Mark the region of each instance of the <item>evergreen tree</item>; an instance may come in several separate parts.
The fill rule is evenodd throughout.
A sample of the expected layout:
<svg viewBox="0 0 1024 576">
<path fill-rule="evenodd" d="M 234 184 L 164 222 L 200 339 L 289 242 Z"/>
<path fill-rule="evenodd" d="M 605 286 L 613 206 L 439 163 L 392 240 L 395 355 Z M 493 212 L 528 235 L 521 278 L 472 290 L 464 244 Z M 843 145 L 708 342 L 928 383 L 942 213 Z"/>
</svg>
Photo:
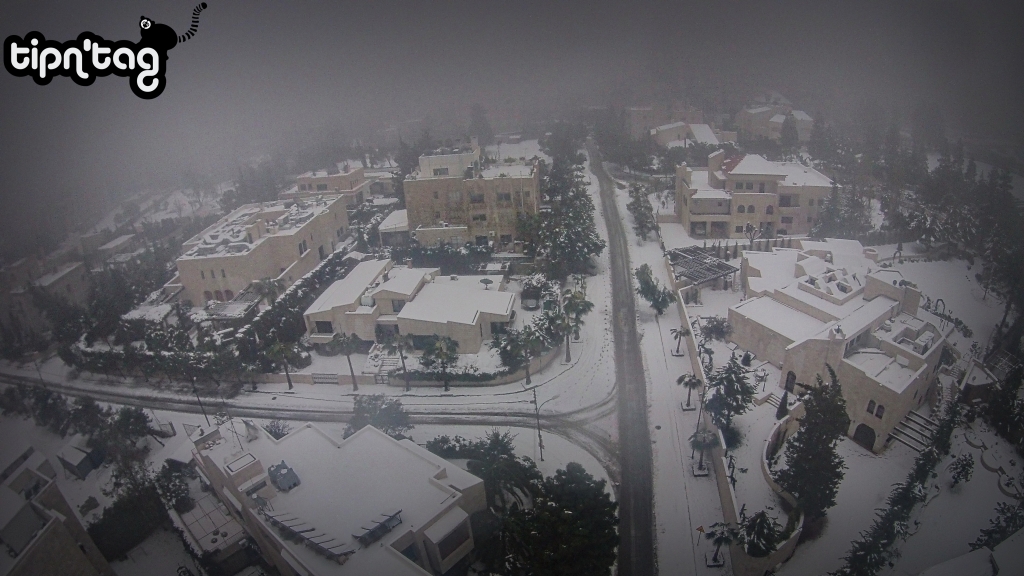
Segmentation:
<svg viewBox="0 0 1024 576">
<path fill-rule="evenodd" d="M 488 120 L 486 111 L 481 104 L 474 104 L 471 109 L 470 121 L 468 131 L 470 136 L 477 136 L 479 146 L 483 147 L 492 144 L 494 140 L 494 133 Z"/>
<path fill-rule="evenodd" d="M 632 184 L 630 191 L 630 201 L 627 205 L 627 209 L 633 217 L 634 221 L 634 230 L 640 240 L 646 241 L 649 234 L 657 229 L 657 224 L 652 205 L 647 197 L 647 188 L 637 184 Z"/>
<path fill-rule="evenodd" d="M 1014 503 L 1000 502 L 995 506 L 996 518 L 992 519 L 988 528 L 982 529 L 979 537 L 969 546 L 974 550 L 985 547 L 991 549 L 998 545 L 1017 532 L 1024 528 L 1024 500 L 1019 499 Z M 1023 474 L 1020 480 L 1024 480 Z"/>
<path fill-rule="evenodd" d="M 728 363 L 717 370 L 708 377 L 709 398 L 706 403 L 708 413 L 715 425 L 730 430 L 733 417 L 744 414 L 753 400 L 755 390 L 748 380 L 747 372 L 737 359 L 735 354 L 732 354 Z"/>
<path fill-rule="evenodd" d="M 789 413 L 788 404 L 788 390 L 783 392 L 784 393 L 780 400 L 780 402 L 775 415 L 776 419 L 780 420 L 785 417 Z"/>
<path fill-rule="evenodd" d="M 952 478 L 952 486 L 956 486 L 962 482 L 966 483 L 971 479 L 974 469 L 974 459 L 970 453 L 964 453 L 955 458 L 950 467 Z"/>
<path fill-rule="evenodd" d="M 406 432 L 413 428 L 409 421 L 408 415 L 399 399 L 389 398 L 383 394 L 374 395 L 356 395 L 352 417 L 343 435 L 347 438 L 365 426 L 370 425 L 395 438 L 402 438 Z"/>
<path fill-rule="evenodd" d="M 798 146 L 799 141 L 795 118 L 792 114 L 786 116 L 781 129 L 781 137 L 780 139 L 782 147 L 788 150 L 793 150 Z"/>
<path fill-rule="evenodd" d="M 764 557 L 774 551 L 781 539 L 782 528 L 776 520 L 765 510 L 761 510 L 743 521 L 740 531 L 741 539 L 744 544 L 746 552 L 753 557 Z"/>
<path fill-rule="evenodd" d="M 636 292 L 647 301 L 660 317 L 671 304 L 676 301 L 675 295 L 671 289 L 661 286 L 657 279 L 653 278 L 653 273 L 651 268 L 648 264 L 644 264 L 634 272 L 637 282 Z"/>
<path fill-rule="evenodd" d="M 786 453 L 787 467 L 775 473 L 775 479 L 784 489 L 795 497 L 809 520 L 814 521 L 822 518 L 827 510 L 835 504 L 835 498 L 846 467 L 842 457 L 837 454 L 837 444 L 850 425 L 840 386 L 833 370 L 829 365 L 830 383 L 824 383 L 819 374 L 816 386 L 809 389 L 804 399 L 805 415 L 800 421 L 800 429 L 788 442 Z"/>
<path fill-rule="evenodd" d="M 458 342 L 446 336 L 433 340 L 425 349 L 420 359 L 421 365 L 428 371 L 434 374 L 437 379 L 443 381 L 445 392 L 450 391 L 450 383 L 451 371 L 457 364 L 459 360 L 458 349 Z"/>
<path fill-rule="evenodd" d="M 842 229 L 843 225 L 843 203 L 840 193 L 838 183 L 833 181 L 831 191 L 829 197 L 825 199 L 825 206 L 819 213 L 818 220 L 811 233 L 813 237 L 819 238 L 836 237 Z"/>
<path fill-rule="evenodd" d="M 185 513 L 194 508 L 195 504 L 183 472 L 165 462 L 155 478 L 155 485 L 161 497 L 179 514 Z"/>
</svg>

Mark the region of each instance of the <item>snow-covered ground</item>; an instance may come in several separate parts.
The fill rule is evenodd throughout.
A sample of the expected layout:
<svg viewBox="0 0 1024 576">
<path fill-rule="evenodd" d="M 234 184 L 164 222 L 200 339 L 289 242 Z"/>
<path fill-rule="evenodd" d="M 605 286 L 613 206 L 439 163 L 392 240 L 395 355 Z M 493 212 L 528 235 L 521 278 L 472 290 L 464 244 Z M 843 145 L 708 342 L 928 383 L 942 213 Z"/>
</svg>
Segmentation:
<svg viewBox="0 0 1024 576">
<path fill-rule="evenodd" d="M 148 538 L 129 552 L 126 559 L 118 561 L 111 562 L 111 567 L 118 576 L 139 576 L 170 575 L 175 574 L 178 566 L 185 566 L 197 576 L 205 573 L 189 554 L 185 550 L 180 537 L 175 533 L 166 529 L 159 529 Z"/>
</svg>

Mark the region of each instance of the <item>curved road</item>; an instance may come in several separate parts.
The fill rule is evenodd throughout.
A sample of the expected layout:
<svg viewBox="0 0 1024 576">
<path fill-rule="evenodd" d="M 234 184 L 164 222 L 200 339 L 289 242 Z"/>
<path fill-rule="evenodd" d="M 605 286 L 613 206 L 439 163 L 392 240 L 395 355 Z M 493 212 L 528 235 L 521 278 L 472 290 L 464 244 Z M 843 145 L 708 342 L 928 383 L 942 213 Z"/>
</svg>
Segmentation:
<svg viewBox="0 0 1024 576">
<path fill-rule="evenodd" d="M 626 236 L 615 198 L 614 184 L 604 168 L 596 145 L 591 138 L 587 143 L 591 170 L 599 179 L 603 214 L 609 234 L 613 303 L 612 323 L 615 346 L 616 388 L 618 395 L 618 418 L 620 450 L 621 483 L 619 488 L 620 536 L 618 567 L 620 576 L 645 576 L 656 574 L 654 555 L 653 483 L 651 437 L 648 425 L 646 380 L 636 323 L 636 312 Z"/>
</svg>

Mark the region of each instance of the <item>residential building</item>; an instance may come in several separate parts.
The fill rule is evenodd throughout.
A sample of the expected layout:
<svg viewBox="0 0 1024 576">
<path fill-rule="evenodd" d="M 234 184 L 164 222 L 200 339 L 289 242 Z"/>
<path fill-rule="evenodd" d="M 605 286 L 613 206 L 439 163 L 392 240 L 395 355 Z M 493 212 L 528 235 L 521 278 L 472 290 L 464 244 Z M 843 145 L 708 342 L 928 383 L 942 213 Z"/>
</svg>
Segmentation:
<svg viewBox="0 0 1024 576">
<path fill-rule="evenodd" d="M 113 571 L 80 522 L 75 512 L 68 504 L 56 483 L 57 470 L 45 456 L 32 447 L 9 442 L 3 451 L 3 470 L 0 474 L 0 541 L 6 549 L 6 554 L 0 554 L 0 576 L 33 576 L 47 574 L 66 576 L 115 576 Z"/>
<path fill-rule="evenodd" d="M 214 492 L 257 544 L 264 558 L 284 576 L 421 576 L 446 573 L 474 549 L 471 515 L 487 508 L 483 481 L 408 440 L 396 440 L 369 425 L 339 443 L 313 424 L 306 424 L 278 440 L 246 421 L 243 436 L 237 432 L 241 427 L 229 422 L 213 430 L 198 430 L 193 436 L 195 462 Z"/>
<path fill-rule="evenodd" d="M 382 246 L 403 246 L 408 244 L 410 239 L 409 234 L 408 210 L 404 209 L 392 211 L 378 226 L 378 231 L 380 238 L 380 242 Z"/>
<path fill-rule="evenodd" d="M 670 148 L 690 145 L 690 143 L 698 143 L 716 146 L 723 142 L 736 141 L 737 137 L 736 132 L 714 130 L 709 124 L 692 124 L 684 122 L 676 122 L 656 127 L 649 132 L 657 144 Z"/>
<path fill-rule="evenodd" d="M 2 330 L 0 340 L 9 339 L 15 342 L 23 341 L 33 334 L 39 335 L 50 328 L 42 313 L 36 306 L 32 292 L 36 289 L 78 305 L 86 305 L 90 294 L 90 276 L 83 262 L 76 261 L 64 262 L 49 260 L 41 263 L 33 257 L 26 257 L 0 269 L 0 326 Z"/>
<path fill-rule="evenodd" d="M 720 150 L 709 155 L 708 168 L 691 168 L 684 164 L 676 169 L 676 209 L 681 222 L 693 238 L 744 238 L 747 223 L 762 231 L 762 236 L 807 234 L 816 223 L 821 204 L 831 191 L 832 181 L 813 168 L 794 162 L 771 162 L 758 155 L 748 154 L 726 158 L 725 151 Z"/>
<path fill-rule="evenodd" d="M 203 305 L 211 301 L 230 301 L 255 281 L 268 278 L 280 280 L 286 287 L 310 271 L 330 254 L 348 233 L 346 195 L 324 195 L 311 198 L 242 205 L 183 245 L 184 254 L 176 260 L 178 273 L 164 288 L 166 294 L 175 294 L 181 300 Z"/>
<path fill-rule="evenodd" d="M 728 320 L 733 329 L 729 341 L 781 370 L 780 388 L 798 393 L 800 387 L 813 386 L 818 375 L 828 379 L 826 364 L 834 369 L 841 385 L 851 423 L 847 433 L 857 442 L 878 453 L 892 438 L 913 443 L 900 424 L 912 410 L 920 409 L 935 389 L 940 361 L 952 328 L 918 307 L 922 293 L 902 278 L 898 271 L 873 268 L 872 253 L 862 248 L 859 258 L 854 249 L 855 241 L 810 242 L 795 249 L 776 249 L 769 253 L 745 252 L 742 273 L 747 298 L 729 309 Z"/>
<path fill-rule="evenodd" d="M 517 221 L 519 214 L 535 214 L 539 211 L 540 182 L 539 167 L 536 162 L 515 160 L 482 162 L 479 147 L 474 146 L 468 149 L 450 150 L 443 149 L 420 157 L 418 170 L 409 175 L 404 184 L 408 225 L 411 237 L 421 245 L 434 246 L 441 244 L 461 245 L 471 243 L 481 246 L 490 245 L 497 251 L 516 251 Z"/>
<path fill-rule="evenodd" d="M 768 138 L 774 140 L 781 140 L 782 127 L 787 117 L 792 117 L 797 129 L 798 142 L 805 142 L 809 141 L 813 123 L 812 117 L 802 110 L 794 110 L 789 104 L 766 104 L 741 109 L 734 118 L 739 137 L 746 139 Z"/>
<path fill-rule="evenodd" d="M 420 349 L 434 336 L 448 336 L 458 341 L 460 353 L 475 353 L 497 333 L 502 333 L 514 319 L 514 293 L 505 291 L 504 275 L 442 276 L 439 269 L 396 266 L 389 260 L 370 260 L 358 264 L 345 278 L 335 281 L 304 313 L 309 340 L 316 345 L 326 344 L 338 333 L 353 334 L 366 341 L 376 341 L 379 329 L 412 336 Z"/>
<path fill-rule="evenodd" d="M 625 128 L 630 137 L 635 140 L 646 137 L 652 129 L 658 126 L 675 122 L 698 123 L 704 123 L 704 115 L 700 110 L 679 101 L 674 101 L 667 103 L 661 103 L 645 106 L 627 107 L 624 112 Z"/>
<path fill-rule="evenodd" d="M 344 162 L 338 164 L 336 169 L 307 172 L 298 176 L 294 185 L 278 195 L 281 199 L 309 198 L 328 194 L 342 196 L 346 206 L 353 207 L 362 203 L 369 194 L 372 182 L 365 177 L 363 167 Z"/>
</svg>

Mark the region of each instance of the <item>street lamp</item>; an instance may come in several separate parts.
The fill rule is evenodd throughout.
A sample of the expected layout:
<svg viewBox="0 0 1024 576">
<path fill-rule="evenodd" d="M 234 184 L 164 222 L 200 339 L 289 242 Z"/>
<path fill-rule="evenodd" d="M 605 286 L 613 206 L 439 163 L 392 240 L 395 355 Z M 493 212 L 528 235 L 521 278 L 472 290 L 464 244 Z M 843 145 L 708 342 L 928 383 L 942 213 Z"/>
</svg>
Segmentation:
<svg viewBox="0 0 1024 576">
<path fill-rule="evenodd" d="M 555 395 L 539 405 L 538 406 L 537 400 L 536 387 L 533 390 L 533 400 L 532 402 L 535 406 L 536 423 L 540 456 L 540 461 L 544 462 L 543 452 L 544 446 L 542 438 L 540 421 L 539 418 L 539 409 L 545 404 L 559 397 L 559 395 Z"/>
<path fill-rule="evenodd" d="M 193 390 L 202 413 L 207 422 L 208 426 L 212 426 L 206 413 L 197 390 L 196 385 L 195 377 L 190 375 Z"/>
</svg>

